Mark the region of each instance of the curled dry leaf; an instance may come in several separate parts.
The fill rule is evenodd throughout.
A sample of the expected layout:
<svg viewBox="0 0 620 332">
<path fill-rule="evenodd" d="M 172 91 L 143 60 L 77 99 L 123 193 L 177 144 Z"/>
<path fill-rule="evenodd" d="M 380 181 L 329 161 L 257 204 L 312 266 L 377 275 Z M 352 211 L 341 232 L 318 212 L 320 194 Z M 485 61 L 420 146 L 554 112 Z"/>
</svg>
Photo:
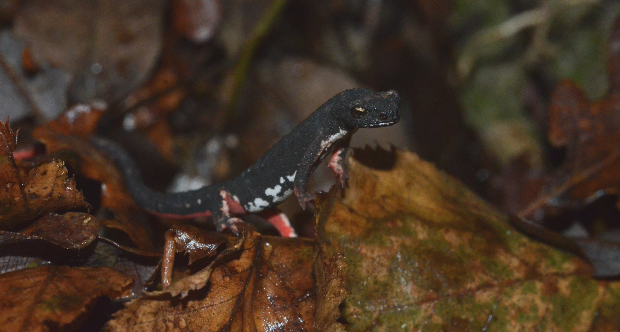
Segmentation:
<svg viewBox="0 0 620 332">
<path fill-rule="evenodd" d="M 78 324 L 94 303 L 96 299 L 102 296 L 107 296 L 114 299 L 129 294 L 131 280 L 108 268 L 74 268 L 59 266 L 50 266 L 37 268 L 21 270 L 0 275 L 0 291 L 3 295 L 3 299 L 0 303 L 0 308 L 2 312 L 0 316 L 0 326 L 3 331 L 37 331 L 68 330 L 74 324 Z"/>
<path fill-rule="evenodd" d="M 174 235 L 175 246 L 177 252 L 187 252 L 189 256 L 189 264 L 191 264 L 195 261 L 202 258 L 212 256 L 219 246 L 227 242 L 227 237 L 221 233 L 211 232 L 205 232 L 205 231 L 190 225 L 182 224 L 177 225 L 172 225 L 171 231 Z"/>
<path fill-rule="evenodd" d="M 170 293 L 173 297 L 180 294 L 185 297 L 189 291 L 203 288 L 208 280 L 214 265 L 221 259 L 227 259 L 230 254 L 238 251 L 243 243 L 247 233 L 243 233 L 244 236 L 228 238 L 230 241 L 222 233 L 208 232 L 189 225 L 173 225 L 171 230 L 165 233 L 165 240 L 164 251 L 161 264 L 162 274 L 161 281 L 166 293 Z M 215 255 L 218 248 L 229 241 L 227 249 L 219 255 L 217 259 L 211 262 L 208 267 L 203 269 L 199 272 L 181 280 L 170 287 L 172 276 L 175 254 L 178 252 L 186 252 L 189 256 L 189 265 L 199 259 Z"/>
<path fill-rule="evenodd" d="M 56 211 L 88 207 L 81 192 L 77 188 L 73 178 L 68 178 L 68 172 L 61 160 L 53 160 L 36 166 L 31 169 L 19 168 L 12 155 L 15 148 L 16 138 L 8 123 L 0 123 L 0 182 L 2 189 L 0 193 L 0 229 L 14 229 L 24 225 L 43 215 Z"/>
<path fill-rule="evenodd" d="M 125 309 L 117 313 L 107 326 L 107 331 L 149 331 L 171 329 L 182 331 L 198 330 L 203 331 L 272 331 L 274 327 L 284 330 L 297 331 L 310 331 L 313 323 L 315 297 L 312 273 L 313 242 L 309 240 L 268 237 L 263 237 L 258 233 L 245 230 L 236 252 L 223 252 L 215 258 L 216 264 L 209 265 L 205 270 L 198 273 L 203 279 L 201 289 L 196 289 L 197 282 L 196 278 L 190 283 L 181 280 L 171 287 L 174 295 L 183 292 L 176 288 L 179 284 L 196 290 L 190 292 L 183 298 L 171 297 L 168 291 L 160 292 L 137 299 L 127 304 Z"/>
<path fill-rule="evenodd" d="M 102 225 L 120 230 L 127 234 L 139 250 L 154 251 L 154 246 L 143 225 L 147 224 L 147 220 L 142 210 L 137 206 L 124 186 L 124 181 L 122 175 L 106 157 L 92 146 L 89 142 L 82 138 L 92 134 L 89 130 L 94 130 L 96 121 L 103 113 L 97 108 L 85 108 L 78 110 L 74 107 L 74 113 L 70 110 L 54 121 L 45 126 L 37 127 L 33 133 L 32 137 L 45 144 L 48 153 L 62 156 L 72 167 L 75 172 L 85 177 L 101 182 L 102 188 L 101 206 L 107 208 L 116 214 L 116 220 L 102 220 Z M 70 136 L 77 133 L 80 137 Z"/>
<path fill-rule="evenodd" d="M 584 202 L 600 190 L 610 193 L 618 193 L 620 186 L 620 177 L 617 170 L 620 169 L 620 114 L 617 110 L 620 103 L 620 95 L 613 93 L 597 102 L 591 104 L 581 89 L 571 82 L 562 82 L 555 90 L 552 96 L 550 108 L 550 129 L 549 133 L 550 141 L 558 147 L 565 146 L 567 150 L 566 160 L 562 168 L 554 176 L 553 182 L 555 190 L 566 199 Z"/>
<path fill-rule="evenodd" d="M 528 239 L 509 226 L 506 217 L 487 205 L 461 184 L 411 153 L 397 152 L 392 169 L 373 170 L 354 160 L 350 162 L 350 180 L 343 199 L 339 199 L 341 192 L 334 189 L 320 206 L 318 233 L 327 255 L 343 252 L 347 266 L 346 289 L 350 294 L 344 303 L 343 317 L 349 331 L 444 331 L 448 330 L 471 331 L 497 330 L 518 331 L 608 331 L 620 325 L 620 319 L 608 309 L 620 305 L 620 284 L 590 279 L 592 271 L 588 264 L 576 257 Z"/>
</svg>

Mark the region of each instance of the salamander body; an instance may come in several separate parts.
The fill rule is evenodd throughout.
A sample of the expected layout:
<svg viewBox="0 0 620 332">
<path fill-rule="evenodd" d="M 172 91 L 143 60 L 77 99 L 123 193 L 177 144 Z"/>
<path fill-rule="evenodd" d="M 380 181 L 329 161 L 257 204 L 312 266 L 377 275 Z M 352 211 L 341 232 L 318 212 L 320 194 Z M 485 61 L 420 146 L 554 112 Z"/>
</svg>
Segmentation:
<svg viewBox="0 0 620 332">
<path fill-rule="evenodd" d="M 144 184 L 135 164 L 125 151 L 109 140 L 96 137 L 91 138 L 91 143 L 111 156 L 123 173 L 128 189 L 138 204 L 150 212 L 168 217 L 181 218 L 193 218 L 203 216 L 211 216 L 218 230 L 229 228 L 236 233 L 235 223 L 241 221 L 234 216 L 257 212 L 275 207 L 294 193 L 303 208 L 314 197 L 306 192 L 309 176 L 323 159 L 335 148 L 329 166 L 334 170 L 343 186 L 347 178 L 344 159 L 351 135 L 359 128 L 371 128 L 389 126 L 399 122 L 399 97 L 397 91 L 375 92 L 364 89 L 352 89 L 341 92 L 327 101 L 277 143 L 257 161 L 238 176 L 228 181 L 181 193 L 163 193 L 154 191 Z"/>
</svg>

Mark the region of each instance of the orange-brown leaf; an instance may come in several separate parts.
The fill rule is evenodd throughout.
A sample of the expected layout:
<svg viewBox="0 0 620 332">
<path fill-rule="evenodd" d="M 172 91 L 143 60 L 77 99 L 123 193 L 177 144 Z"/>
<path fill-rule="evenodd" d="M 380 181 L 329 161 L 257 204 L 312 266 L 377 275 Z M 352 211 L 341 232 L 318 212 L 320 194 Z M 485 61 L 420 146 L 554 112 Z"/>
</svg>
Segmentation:
<svg viewBox="0 0 620 332">
<path fill-rule="evenodd" d="M 0 180 L 4 189 L 0 193 L 0 227 L 4 229 L 12 229 L 30 222 L 40 216 L 57 211 L 88 207 L 81 192 L 76 187 L 74 179 L 68 177 L 68 172 L 61 160 L 53 160 L 34 167 L 24 174 L 15 166 L 11 169 L 10 162 L 4 165 L 4 169 L 0 176 Z"/>
<path fill-rule="evenodd" d="M 129 295 L 131 280 L 119 274 L 108 268 L 74 268 L 59 266 L 49 266 L 32 269 L 21 270 L 0 275 L 0 292 L 3 298 L 0 302 L 0 329 L 4 331 L 38 331 L 67 330 L 74 324 L 78 324 L 81 319 L 85 318 L 96 299 L 102 296 L 113 298 Z"/>
<path fill-rule="evenodd" d="M 48 153 L 62 155 L 78 174 L 100 182 L 104 185 L 102 190 L 101 205 L 115 213 L 116 220 L 102 220 L 102 224 L 109 227 L 118 229 L 126 233 L 140 250 L 153 251 L 154 246 L 143 225 L 147 223 L 144 213 L 134 202 L 124 185 L 123 177 L 106 156 L 97 150 L 84 139 L 66 135 L 51 128 L 62 127 L 64 131 L 72 132 L 71 128 L 64 128 L 65 120 L 58 120 L 64 124 L 57 124 L 53 123 L 48 126 L 37 127 L 32 136 L 46 145 Z M 77 118 L 70 123 L 81 123 Z M 84 114 L 78 113 L 78 117 Z"/>
<path fill-rule="evenodd" d="M 44 240 L 67 249 L 80 249 L 85 247 L 97 238 L 100 225 L 99 220 L 95 217 L 87 213 L 69 212 L 62 215 L 52 214 L 47 215 L 39 219 L 24 229 L 17 232 L 0 231 L 0 242 L 4 245 L 11 243 L 35 239 Z"/>
<path fill-rule="evenodd" d="M 620 41 L 620 20 L 616 21 L 609 39 L 608 67 L 610 87 L 606 96 L 598 101 L 590 102 L 584 92 L 572 82 L 563 82 L 556 87 L 552 95 L 549 108 L 549 141 L 557 147 L 565 147 L 567 152 L 565 160 L 560 168 L 550 175 L 545 188 L 533 202 L 519 212 L 520 216 L 527 217 L 537 210 L 553 202 L 552 206 L 577 206 L 585 204 L 602 193 L 617 194 L 620 190 L 620 119 L 620 84 L 620 53 L 615 45 Z"/>
<path fill-rule="evenodd" d="M 236 257 L 228 257 L 219 264 L 209 266 L 210 271 L 202 275 L 208 283 L 207 287 L 191 291 L 184 299 L 172 298 L 163 291 L 130 302 L 108 325 L 108 331 L 148 331 L 168 329 L 212 331 L 271 331 L 275 328 L 297 331 L 308 331 L 312 329 L 314 309 L 314 281 L 312 273 L 313 242 L 308 240 L 267 237 L 263 237 L 254 232 L 246 232 Z"/>
<path fill-rule="evenodd" d="M 315 253 L 315 271 L 317 287 L 317 299 L 315 315 L 314 331 L 320 331 L 331 332 L 344 331 L 344 325 L 337 321 L 340 317 L 340 312 L 339 307 L 346 297 L 348 293 L 344 286 L 346 278 L 346 264 L 344 261 L 344 255 L 337 253 L 330 258 L 325 257 L 324 249 L 320 246 Z"/>
</svg>

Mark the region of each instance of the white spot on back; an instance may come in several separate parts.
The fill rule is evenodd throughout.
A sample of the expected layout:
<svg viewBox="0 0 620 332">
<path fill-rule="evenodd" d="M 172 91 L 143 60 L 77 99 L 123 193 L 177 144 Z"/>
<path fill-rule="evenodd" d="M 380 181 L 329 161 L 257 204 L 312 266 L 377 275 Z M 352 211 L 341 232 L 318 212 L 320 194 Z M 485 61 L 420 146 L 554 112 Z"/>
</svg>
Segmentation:
<svg viewBox="0 0 620 332">
<path fill-rule="evenodd" d="M 245 210 L 251 212 L 258 212 L 269 206 L 268 202 L 260 198 L 256 198 L 253 202 L 249 202 L 245 207 L 244 205 Z"/>
<path fill-rule="evenodd" d="M 274 199 L 274 203 L 277 203 L 283 201 L 289 197 L 293 192 L 293 190 L 292 189 L 288 189 L 281 195 L 283 196 L 279 196 L 275 198 Z"/>
<path fill-rule="evenodd" d="M 265 191 L 265 195 L 268 196 L 272 196 L 275 198 L 273 199 L 277 198 L 277 196 L 281 191 L 282 187 L 279 185 L 277 185 L 273 188 L 267 188 Z"/>
<path fill-rule="evenodd" d="M 291 182 L 293 182 L 295 178 L 296 174 L 297 171 L 296 171 L 291 175 L 286 176 L 287 179 Z"/>
</svg>

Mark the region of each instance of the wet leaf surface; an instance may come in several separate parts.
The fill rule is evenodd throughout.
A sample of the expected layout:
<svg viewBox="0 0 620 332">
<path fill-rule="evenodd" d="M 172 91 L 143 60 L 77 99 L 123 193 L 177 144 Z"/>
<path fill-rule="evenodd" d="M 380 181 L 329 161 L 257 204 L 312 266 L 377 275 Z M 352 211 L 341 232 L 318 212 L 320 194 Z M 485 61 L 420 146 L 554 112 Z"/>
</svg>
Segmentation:
<svg viewBox="0 0 620 332">
<path fill-rule="evenodd" d="M 217 248 L 221 245 L 227 242 L 227 237 L 220 233 L 208 232 L 189 225 L 174 225 L 171 230 L 174 235 L 174 240 L 176 244 L 176 252 L 186 252 L 189 256 L 189 264 L 191 264 L 195 261 L 202 258 L 211 256 L 215 254 Z"/>
<path fill-rule="evenodd" d="M 349 187 L 340 201 L 340 191 L 332 191 L 322 205 L 319 218 L 319 239 L 324 242 L 327 255 L 343 251 L 347 267 L 346 288 L 350 293 L 344 304 L 343 317 L 349 331 L 409 330 L 438 331 L 452 330 L 467 331 L 495 330 L 502 331 L 532 330 L 549 331 L 606 331 L 620 323 L 615 314 L 602 317 L 600 309 L 620 301 L 618 283 L 592 280 L 590 266 L 579 258 L 527 238 L 508 225 L 507 218 L 486 204 L 461 184 L 410 153 L 398 152 L 395 157 L 393 170 L 373 170 L 351 159 Z"/>
<path fill-rule="evenodd" d="M 247 230 L 239 240 L 237 249 L 233 246 L 229 252 L 224 251 L 205 269 L 189 277 L 192 281 L 179 280 L 170 290 L 154 293 L 128 303 L 125 309 L 117 313 L 107 327 L 107 331 L 148 331 L 168 329 L 214 331 L 270 331 L 274 328 L 299 331 L 312 329 L 315 302 L 314 281 L 312 273 L 313 242 L 308 240 L 265 237 Z M 185 297 L 174 297 L 169 294 L 181 294 L 187 292 Z M 197 275 L 203 278 L 202 285 L 197 282 Z"/>
<path fill-rule="evenodd" d="M 7 273 L 0 275 L 0 291 L 3 295 L 3 299 L 0 303 L 0 329 L 4 331 L 48 331 L 70 329 L 88 310 L 98 297 L 104 296 L 115 298 L 127 295 L 132 281 L 108 268 L 74 268 L 59 266 L 40 267 Z"/>
</svg>

